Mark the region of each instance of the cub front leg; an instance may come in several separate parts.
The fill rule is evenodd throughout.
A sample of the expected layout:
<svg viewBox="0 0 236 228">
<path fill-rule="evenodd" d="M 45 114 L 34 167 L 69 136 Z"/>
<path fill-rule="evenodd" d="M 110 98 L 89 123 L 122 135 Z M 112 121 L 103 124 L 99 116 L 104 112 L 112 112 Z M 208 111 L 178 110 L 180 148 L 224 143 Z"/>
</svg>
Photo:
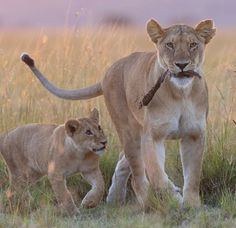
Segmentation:
<svg viewBox="0 0 236 228">
<path fill-rule="evenodd" d="M 86 208 L 91 208 L 95 207 L 99 204 L 102 199 L 104 194 L 105 188 L 104 180 L 101 172 L 100 169 L 97 169 L 92 172 L 89 173 L 83 172 L 82 175 L 87 182 L 92 186 L 91 190 L 88 192 L 82 201 L 81 205 Z"/>
<path fill-rule="evenodd" d="M 72 216 L 78 213 L 78 209 L 75 204 L 73 198 L 71 194 L 67 188 L 66 183 L 66 179 L 62 176 L 64 175 L 49 175 L 49 180 L 51 184 L 53 190 L 56 196 L 56 198 L 61 208 L 67 212 L 68 214 L 68 215 Z"/>
<path fill-rule="evenodd" d="M 206 134 L 202 133 L 197 136 L 193 137 L 186 137 L 181 140 L 180 147 L 181 157 L 183 168 L 184 181 L 183 196 L 183 204 L 187 206 L 195 207 L 199 207 L 201 203 L 200 200 L 199 192 L 200 180 L 202 164 L 203 152 L 204 151 L 205 135 Z"/>
</svg>

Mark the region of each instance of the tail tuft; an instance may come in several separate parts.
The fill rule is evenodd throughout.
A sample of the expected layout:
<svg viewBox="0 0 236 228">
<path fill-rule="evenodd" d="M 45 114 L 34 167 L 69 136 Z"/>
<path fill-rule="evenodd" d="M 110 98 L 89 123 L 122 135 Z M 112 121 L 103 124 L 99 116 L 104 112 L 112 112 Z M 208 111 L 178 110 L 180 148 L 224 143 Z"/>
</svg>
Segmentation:
<svg viewBox="0 0 236 228">
<path fill-rule="evenodd" d="M 34 67 L 34 60 L 26 53 L 22 53 L 21 57 L 20 57 L 22 61 L 30 67 Z"/>
</svg>

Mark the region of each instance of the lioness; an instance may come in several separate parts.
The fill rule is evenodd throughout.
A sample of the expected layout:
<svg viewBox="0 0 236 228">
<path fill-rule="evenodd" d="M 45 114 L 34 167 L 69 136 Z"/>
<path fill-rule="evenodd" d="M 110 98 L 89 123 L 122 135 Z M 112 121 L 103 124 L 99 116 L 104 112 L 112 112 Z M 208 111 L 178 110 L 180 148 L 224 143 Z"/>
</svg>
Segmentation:
<svg viewBox="0 0 236 228">
<path fill-rule="evenodd" d="M 66 177 L 79 171 L 85 179 L 92 185 L 92 189 L 87 194 L 82 201 L 82 206 L 87 207 L 94 207 L 99 203 L 103 196 L 104 192 L 104 181 L 99 166 L 99 157 L 105 149 L 107 141 L 102 129 L 99 125 L 98 120 L 99 116 L 98 112 L 95 108 L 91 113 L 90 118 L 85 118 L 68 120 L 64 125 L 44 124 L 30 124 L 18 127 L 5 134 L 0 137 L 0 150 L 3 157 L 6 162 L 9 171 L 10 185 L 7 195 L 11 197 L 15 194 L 21 194 L 25 189 L 28 184 L 33 184 L 43 176 L 47 175 L 49 179 L 59 205 L 70 215 L 77 213 L 77 208 L 74 202 L 71 194 L 68 190 L 66 184 Z"/>
<path fill-rule="evenodd" d="M 56 87 L 47 80 L 35 66 L 33 60 L 27 55 L 22 55 L 22 60 L 27 64 L 43 85 L 47 89 L 56 96 L 66 99 L 87 99 L 98 96 L 104 95 L 106 105 L 115 126 L 124 149 L 124 156 L 120 156 L 107 198 L 107 202 L 123 202 L 125 198 L 127 180 L 132 172 L 132 185 L 138 200 L 142 206 L 146 204 L 149 183 L 156 190 L 170 189 L 175 195 L 178 190 L 169 179 L 165 171 L 165 150 L 164 143 L 166 139 L 180 139 L 180 149 L 183 168 L 184 183 L 183 192 L 183 203 L 195 207 L 200 206 L 199 188 L 205 137 L 206 121 L 208 110 L 208 97 L 207 86 L 202 74 L 202 69 L 205 47 L 216 33 L 212 20 L 206 20 L 199 23 L 195 28 L 185 25 L 174 25 L 167 28 L 163 28 L 153 19 L 147 23 L 147 32 L 157 48 L 157 52 L 137 52 L 115 62 L 107 71 L 103 81 L 86 88 L 68 91 Z M 140 109 L 140 100 L 166 72 L 167 74 L 160 87 L 148 105 Z M 188 77 L 186 71 L 191 71 L 202 77 Z"/>
</svg>

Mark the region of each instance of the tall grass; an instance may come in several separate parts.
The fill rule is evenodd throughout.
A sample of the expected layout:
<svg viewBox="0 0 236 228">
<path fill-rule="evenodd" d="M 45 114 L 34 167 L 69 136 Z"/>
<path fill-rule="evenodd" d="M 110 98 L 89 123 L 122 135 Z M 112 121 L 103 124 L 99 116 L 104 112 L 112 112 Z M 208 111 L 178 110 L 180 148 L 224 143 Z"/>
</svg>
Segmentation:
<svg viewBox="0 0 236 228">
<path fill-rule="evenodd" d="M 24 124 L 33 122 L 48 123 L 63 123 L 67 118 L 86 116 L 93 107 L 97 107 L 101 115 L 101 123 L 108 135 L 109 147 L 106 154 L 102 158 L 100 163 L 108 190 L 120 149 L 121 150 L 115 130 L 108 114 L 102 97 L 86 101 L 67 101 L 56 98 L 43 88 L 19 58 L 20 54 L 24 51 L 30 53 L 35 60 L 37 65 L 51 81 L 63 88 L 80 88 L 94 83 L 101 80 L 106 70 L 114 61 L 135 51 L 149 51 L 155 49 L 143 30 L 132 30 L 115 28 L 107 29 L 103 28 L 95 29 L 86 28 L 75 30 L 53 30 L 9 31 L 0 33 L 0 103 L 1 107 L 0 132 Z M 26 214 L 19 214 L 14 211 L 10 214 L 0 213 L 0 227 L 13 226 L 71 227 L 75 226 L 86 227 L 124 227 L 133 226 L 137 227 L 164 226 L 196 226 L 219 225 L 235 226 L 236 200 L 235 194 L 236 174 L 236 126 L 233 122 L 236 117 L 236 53 L 235 32 L 219 32 L 207 48 L 205 66 L 205 76 L 207 80 L 209 89 L 210 111 L 208 121 L 207 143 L 204 160 L 201 187 L 201 193 L 203 202 L 206 206 L 198 210 L 183 211 L 179 208 L 168 197 L 165 201 L 155 200 L 152 213 L 144 213 L 132 202 L 121 208 L 112 208 L 103 204 L 94 210 L 82 210 L 80 215 L 76 219 L 64 218 L 57 214 L 54 204 L 54 197 L 46 177 L 30 189 L 33 196 L 33 201 Z M 177 142 L 167 142 L 167 171 L 173 181 L 179 186 L 183 185 L 182 172 Z M 88 191 L 89 187 L 78 174 L 68 179 L 68 184 L 76 197 L 79 193 L 81 197 Z M 8 185 L 8 176 L 5 164 L 1 160 L 0 167 L 0 195 L 4 200 L 4 192 Z"/>
</svg>

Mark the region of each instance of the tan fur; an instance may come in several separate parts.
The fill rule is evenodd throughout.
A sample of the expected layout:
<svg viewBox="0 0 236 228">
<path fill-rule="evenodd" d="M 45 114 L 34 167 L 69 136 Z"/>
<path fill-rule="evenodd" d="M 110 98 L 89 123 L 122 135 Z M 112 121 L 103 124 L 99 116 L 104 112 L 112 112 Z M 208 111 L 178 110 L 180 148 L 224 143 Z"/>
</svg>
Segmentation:
<svg viewBox="0 0 236 228">
<path fill-rule="evenodd" d="M 169 179 L 165 171 L 165 153 L 164 140 L 169 139 L 180 139 L 180 149 L 183 168 L 184 181 L 183 198 L 183 203 L 192 206 L 200 206 L 199 188 L 206 123 L 208 108 L 208 98 L 207 87 L 204 77 L 200 79 L 196 77 L 190 78 L 177 78 L 169 75 L 165 80 L 147 107 L 139 108 L 139 103 L 144 95 L 149 91 L 163 73 L 168 70 L 174 75 L 181 71 L 180 66 L 184 65 L 184 71 L 193 70 L 202 76 L 202 68 L 205 46 L 216 33 L 211 20 L 202 21 L 195 28 L 185 25 L 175 25 L 168 28 L 162 28 L 155 20 L 150 20 L 147 25 L 148 34 L 157 47 L 157 52 L 149 53 L 134 53 L 127 57 L 120 59 L 109 68 L 100 86 L 103 93 L 108 110 L 115 126 L 124 149 L 124 155 L 118 163 L 107 199 L 108 202 L 124 202 L 126 182 L 132 172 L 133 188 L 141 205 L 146 204 L 149 181 L 154 189 L 159 190 L 170 188 L 179 200 L 180 196 L 178 190 Z M 63 98 L 70 99 L 71 91 L 60 90 L 50 83 L 38 70 L 35 66 L 29 65 L 31 69 L 45 87 L 55 95 Z M 90 87 L 84 89 L 89 97 L 93 97 L 98 92 Z M 83 90 L 77 90 L 78 97 L 73 95 L 73 99 L 84 99 L 79 93 Z M 145 172 L 148 174 L 147 180 Z"/>
<path fill-rule="evenodd" d="M 19 127 L 1 136 L 1 142 L 0 147 L 1 153 L 8 167 L 10 179 L 10 188 L 8 191 L 8 196 L 15 194 L 21 194 L 22 191 L 25 191 L 27 186 L 33 184 L 43 176 L 47 175 L 54 191 L 59 205 L 70 215 L 76 214 L 77 210 L 71 194 L 68 190 L 66 184 L 66 177 L 79 171 L 92 187 L 85 197 L 82 201 L 82 206 L 87 207 L 94 207 L 99 203 L 103 196 L 104 192 L 104 181 L 99 166 L 99 155 L 96 154 L 99 149 L 105 150 L 106 139 L 102 130 L 98 124 L 98 112 L 94 109 L 90 118 L 86 118 L 75 120 L 69 120 L 63 125 L 37 124 L 30 124 Z M 94 135 L 87 135 L 88 129 Z"/>
</svg>

